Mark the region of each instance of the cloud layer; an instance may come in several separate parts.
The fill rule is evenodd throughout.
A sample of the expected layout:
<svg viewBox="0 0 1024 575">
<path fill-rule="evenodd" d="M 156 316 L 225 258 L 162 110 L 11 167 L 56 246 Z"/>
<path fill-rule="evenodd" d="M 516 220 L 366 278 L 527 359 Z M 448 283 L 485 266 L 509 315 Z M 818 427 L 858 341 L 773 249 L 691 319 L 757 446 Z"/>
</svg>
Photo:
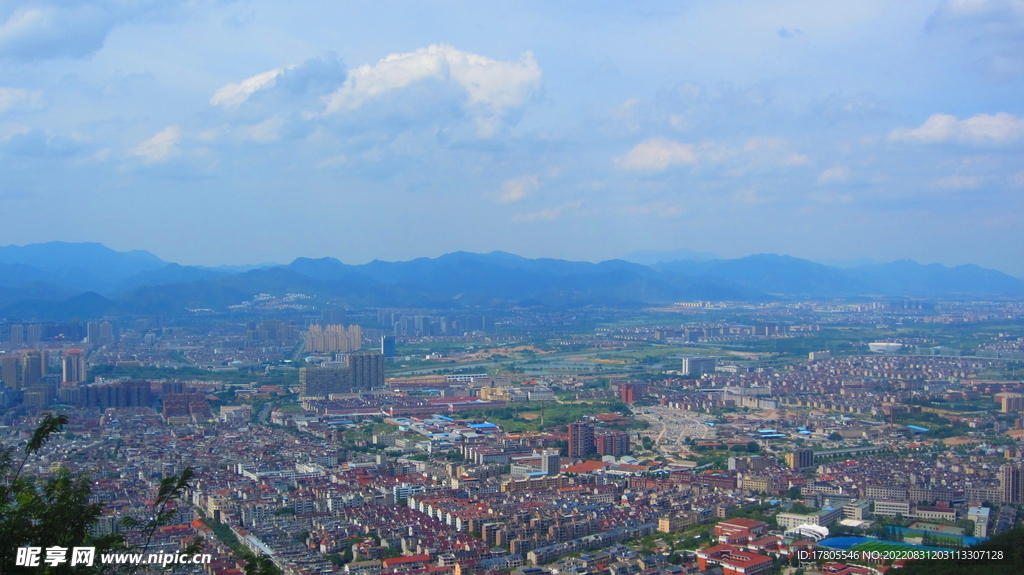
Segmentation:
<svg viewBox="0 0 1024 575">
<path fill-rule="evenodd" d="M 14 0 L 0 4 L 0 204 L 6 216 L 0 244 L 55 240 L 105 242 L 118 249 L 149 249 L 170 260 L 212 264 L 333 255 L 352 262 L 499 249 L 534 256 L 603 259 L 638 250 L 686 248 L 735 256 L 768 251 L 815 258 L 902 258 L 988 265 L 1024 275 L 1024 173 L 1020 167 L 1024 129 L 1024 4 L 1018 0 L 928 0 L 919 3 L 857 2 L 696 3 L 692 5 L 550 4 L 393 3 L 257 0 Z M 51 207 L 71 202 L 83 210 L 70 224 Z"/>
</svg>

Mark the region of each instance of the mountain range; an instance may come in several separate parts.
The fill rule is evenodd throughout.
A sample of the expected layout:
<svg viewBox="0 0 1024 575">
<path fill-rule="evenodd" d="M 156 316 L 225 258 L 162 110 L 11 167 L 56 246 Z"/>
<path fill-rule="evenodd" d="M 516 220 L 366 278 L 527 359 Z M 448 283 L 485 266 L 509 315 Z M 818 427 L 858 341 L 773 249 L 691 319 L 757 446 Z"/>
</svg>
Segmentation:
<svg viewBox="0 0 1024 575">
<path fill-rule="evenodd" d="M 649 262 L 615 260 L 593 263 L 543 258 L 530 259 L 499 251 L 483 254 L 460 252 L 402 262 L 375 261 L 353 266 L 332 258 L 299 258 L 286 265 L 200 267 L 169 263 L 146 251 L 117 252 L 98 243 L 49 243 L 0 247 L 0 317 L 26 319 L 64 319 L 126 314 L 178 314 L 196 308 L 222 311 L 265 293 L 278 297 L 297 292 L 334 306 L 453 307 L 551 307 L 602 306 L 635 307 L 696 300 L 763 301 L 873 297 L 916 298 L 1024 297 L 1024 280 L 973 265 L 950 267 L 907 260 L 842 268 L 788 256 L 765 254 L 725 260 L 712 254 L 639 252 L 629 259 Z M 670 259 L 690 255 L 693 259 Z"/>
</svg>

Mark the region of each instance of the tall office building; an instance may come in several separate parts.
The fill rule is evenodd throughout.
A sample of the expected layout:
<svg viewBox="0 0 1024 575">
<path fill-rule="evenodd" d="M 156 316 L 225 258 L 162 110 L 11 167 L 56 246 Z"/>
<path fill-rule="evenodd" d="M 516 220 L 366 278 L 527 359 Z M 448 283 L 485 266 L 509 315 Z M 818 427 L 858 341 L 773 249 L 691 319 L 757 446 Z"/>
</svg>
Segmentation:
<svg viewBox="0 0 1024 575">
<path fill-rule="evenodd" d="M 1016 503 L 1024 503 L 1024 463 L 1018 462 L 1004 464 L 1000 469 L 1000 488 L 1003 504 Z"/>
<path fill-rule="evenodd" d="M 568 457 L 582 457 L 594 452 L 596 448 L 595 441 L 594 424 L 583 422 L 569 424 Z"/>
<path fill-rule="evenodd" d="M 84 351 L 77 349 L 73 349 L 64 352 L 63 359 L 63 382 L 68 383 L 78 383 L 86 381 L 87 377 L 87 369 Z"/>
<path fill-rule="evenodd" d="M 717 366 L 717 358 L 713 357 L 693 357 L 682 359 L 681 370 L 681 374 L 688 376 L 698 376 L 707 373 L 714 372 Z"/>
<path fill-rule="evenodd" d="M 814 463 L 814 452 L 810 449 L 799 449 L 786 455 L 785 458 L 787 466 L 792 469 L 803 469 L 813 467 Z"/>
</svg>

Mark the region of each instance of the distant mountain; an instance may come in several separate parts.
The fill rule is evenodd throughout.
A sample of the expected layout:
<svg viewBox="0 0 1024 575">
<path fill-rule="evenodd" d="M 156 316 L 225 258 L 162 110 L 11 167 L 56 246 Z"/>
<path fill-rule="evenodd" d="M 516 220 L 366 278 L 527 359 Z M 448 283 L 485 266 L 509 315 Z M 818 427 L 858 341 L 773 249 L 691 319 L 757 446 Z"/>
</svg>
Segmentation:
<svg viewBox="0 0 1024 575">
<path fill-rule="evenodd" d="M 503 252 L 481 254 L 462 252 L 401 262 L 376 261 L 352 266 L 333 258 L 299 258 L 286 265 L 201 267 L 167 263 L 147 252 L 116 252 L 98 244 L 70 244 L 56 242 L 19 247 L 0 247 L 0 317 L 38 319 L 83 318 L 122 314 L 177 314 L 192 308 L 223 310 L 264 293 L 280 296 L 298 292 L 338 307 L 537 307 L 560 308 L 586 306 L 636 307 L 699 300 L 750 301 L 871 296 L 896 297 L 1024 297 L 1024 280 L 973 265 L 947 267 L 937 264 L 924 265 L 908 260 L 844 269 L 789 256 L 762 254 L 737 259 L 663 260 L 647 265 L 622 259 L 597 263 L 568 261 L 546 258 L 530 259 Z"/>
<path fill-rule="evenodd" d="M 633 252 L 622 257 L 621 259 L 626 261 L 643 265 L 650 265 L 678 261 L 706 261 L 722 259 L 720 256 L 710 252 L 701 252 L 685 249 L 680 249 L 671 251 L 653 251 L 649 250 Z"/>
<path fill-rule="evenodd" d="M 770 254 L 760 254 L 732 260 L 716 260 L 704 262 L 675 262 L 651 265 L 655 270 L 669 270 L 705 278 L 719 278 L 749 289 L 783 296 L 828 297 L 855 295 L 872 290 L 867 284 L 848 275 L 842 270 L 795 257 Z"/>
<path fill-rule="evenodd" d="M 874 287 L 882 294 L 919 295 L 929 296 L 940 293 L 945 295 L 974 294 L 1007 295 L 1012 296 L 1024 293 L 1024 281 L 995 270 L 988 269 L 973 265 L 964 265 L 949 267 L 938 264 L 923 265 L 911 260 L 899 260 L 888 264 L 866 265 L 847 270 L 847 274 Z"/>
<path fill-rule="evenodd" d="M 107 294 L 119 295 L 140 287 L 191 282 L 215 279 L 234 274 L 227 272 L 193 266 L 182 266 L 178 264 L 172 263 L 155 270 L 143 271 L 119 280 L 104 290 Z"/>
<path fill-rule="evenodd" d="M 0 264 L 18 264 L 31 267 L 49 274 L 50 280 L 81 291 L 104 291 L 120 280 L 142 272 L 156 270 L 168 264 L 151 253 L 139 250 L 124 252 L 117 252 L 98 243 L 81 243 L 50 242 L 23 246 L 0 246 Z"/>
</svg>

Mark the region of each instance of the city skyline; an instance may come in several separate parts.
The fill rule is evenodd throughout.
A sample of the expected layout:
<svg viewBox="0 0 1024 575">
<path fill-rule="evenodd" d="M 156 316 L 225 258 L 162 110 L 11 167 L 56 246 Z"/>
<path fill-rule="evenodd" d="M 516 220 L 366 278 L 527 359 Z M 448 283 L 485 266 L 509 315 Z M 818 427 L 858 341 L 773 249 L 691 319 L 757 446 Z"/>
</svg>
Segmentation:
<svg viewBox="0 0 1024 575">
<path fill-rule="evenodd" d="M 142 249 L 183 264 L 242 264 L 330 256 L 348 263 L 409 260 L 462 250 L 481 253 L 499 250 L 526 256 L 601 262 L 641 250 L 712 252 L 726 258 L 773 252 L 817 261 L 913 259 L 922 263 L 975 264 L 1024 277 L 1021 147 L 1024 136 L 1022 101 L 1024 9 L 1012 2 L 846 3 L 648 3 L 641 7 L 525 4 L 423 6 L 409 3 L 293 6 L 271 1 L 142 3 L 131 5 L 92 0 L 71 7 L 38 0 L 19 0 L 0 9 L 0 161 L 0 207 L 6 215 L 0 246 L 54 241 L 99 242 L 118 250 Z"/>
</svg>

